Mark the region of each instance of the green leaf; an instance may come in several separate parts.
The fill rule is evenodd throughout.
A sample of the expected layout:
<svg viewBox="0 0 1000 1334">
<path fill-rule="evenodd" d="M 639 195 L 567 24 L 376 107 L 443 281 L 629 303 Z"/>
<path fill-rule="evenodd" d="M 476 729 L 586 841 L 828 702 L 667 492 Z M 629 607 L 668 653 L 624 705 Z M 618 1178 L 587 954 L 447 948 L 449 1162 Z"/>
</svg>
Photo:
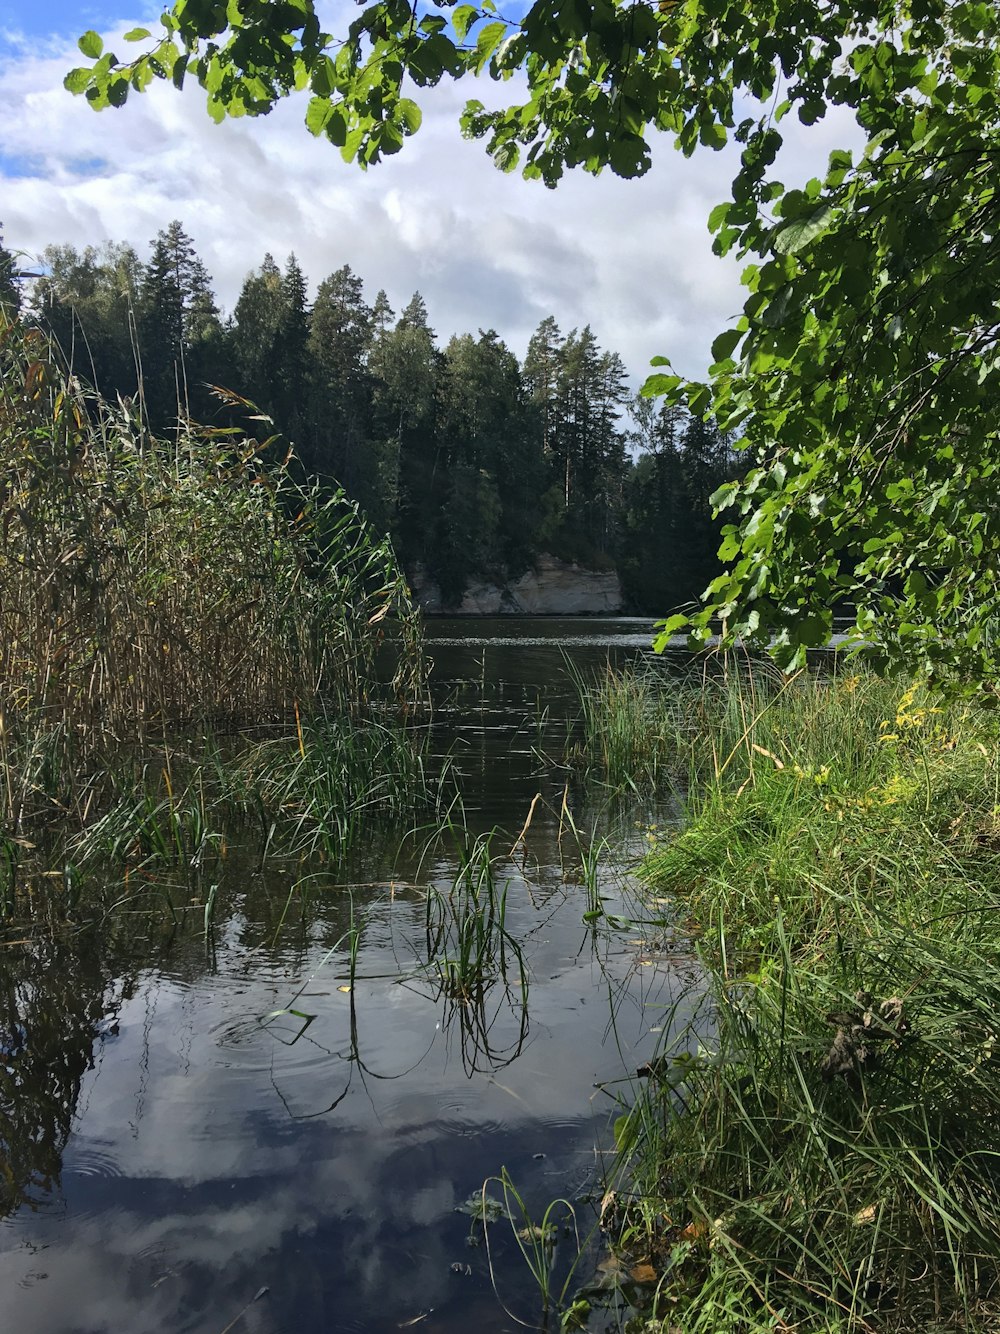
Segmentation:
<svg viewBox="0 0 1000 1334">
<path fill-rule="evenodd" d="M 729 140 L 725 126 L 715 121 L 702 124 L 699 130 L 698 139 L 703 146 L 716 150 L 723 148 Z"/>
<path fill-rule="evenodd" d="M 100 57 L 104 49 L 104 43 L 97 31 L 89 30 L 78 39 L 78 46 L 83 55 L 94 60 Z"/>
<path fill-rule="evenodd" d="M 641 393 L 643 397 L 653 397 L 668 394 L 679 387 L 683 382 L 681 377 L 675 375 L 655 374 L 648 377 L 642 386 Z"/>
<path fill-rule="evenodd" d="M 137 42 L 151 37 L 152 35 L 148 29 L 141 27 L 137 27 L 131 29 L 124 34 L 124 40 L 128 42 Z"/>
<path fill-rule="evenodd" d="M 397 112 L 407 134 L 413 134 L 419 129 L 422 122 L 422 114 L 418 105 L 410 99 L 401 98 L 397 106 Z"/>
<path fill-rule="evenodd" d="M 470 28 L 480 15 L 478 9 L 473 4 L 459 4 L 452 13 L 452 24 L 459 41 L 464 41 Z"/>
<path fill-rule="evenodd" d="M 719 335 L 712 344 L 711 352 L 714 361 L 720 363 L 730 357 L 744 335 L 739 329 L 730 329 Z"/>
<path fill-rule="evenodd" d="M 775 252 L 781 255 L 791 255 L 797 253 L 819 236 L 828 230 L 837 212 L 832 204 L 823 204 L 812 212 L 784 225 L 776 234 L 773 245 Z"/>
<path fill-rule="evenodd" d="M 92 75 L 90 68 L 79 67 L 72 70 L 65 76 L 63 84 L 67 91 L 76 95 L 83 93 L 89 87 Z"/>
<path fill-rule="evenodd" d="M 334 109 L 328 98 L 316 96 L 309 100 L 306 116 L 306 124 L 309 130 L 314 136 L 318 136 L 324 132 L 331 117 Z"/>
<path fill-rule="evenodd" d="M 494 21 L 485 25 L 479 32 L 476 42 L 476 53 L 480 69 L 494 52 L 506 35 L 508 30 L 507 25 L 501 21 Z"/>
<path fill-rule="evenodd" d="M 129 82 L 127 76 L 120 76 L 109 81 L 107 92 L 108 101 L 111 106 L 120 107 L 124 105 L 127 100 L 129 89 Z"/>
<path fill-rule="evenodd" d="M 726 221 L 733 208 L 732 201 L 725 201 L 715 206 L 710 212 L 708 222 L 708 228 L 710 232 L 714 233 L 718 231 Z"/>
</svg>

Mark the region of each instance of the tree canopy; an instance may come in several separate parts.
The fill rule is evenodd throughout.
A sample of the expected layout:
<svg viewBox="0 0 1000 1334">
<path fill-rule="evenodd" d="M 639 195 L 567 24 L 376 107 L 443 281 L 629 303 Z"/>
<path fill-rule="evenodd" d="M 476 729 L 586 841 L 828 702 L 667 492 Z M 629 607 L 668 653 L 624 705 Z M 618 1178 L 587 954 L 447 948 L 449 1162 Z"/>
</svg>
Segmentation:
<svg viewBox="0 0 1000 1334">
<path fill-rule="evenodd" d="M 714 363 L 705 383 L 684 381 L 664 364 L 646 388 L 742 434 L 749 465 L 742 479 L 717 491 L 714 502 L 735 517 L 722 542 L 729 570 L 711 583 L 701 609 L 663 624 L 664 637 L 683 629 L 704 642 L 722 620 L 727 637 L 767 643 L 785 668 L 800 664 L 808 646 L 827 641 L 836 613 L 851 611 L 855 635 L 884 663 L 933 676 L 981 679 L 998 675 L 997 622 L 1000 515 L 996 499 L 1000 402 L 1000 261 L 996 183 L 1000 145 L 1000 6 L 987 0 L 610 0 L 540 0 L 507 19 L 488 0 L 478 5 L 376 0 L 336 36 L 323 31 L 311 0 L 178 0 L 161 17 L 161 36 L 135 29 L 127 39 L 144 44 L 138 57 L 120 63 L 92 31 L 79 44 L 92 63 L 67 75 L 67 86 L 97 106 L 118 105 L 156 78 L 201 82 L 213 117 L 265 113 L 288 92 L 308 91 L 306 124 L 365 166 L 399 150 L 421 121 L 415 95 L 446 77 L 481 75 L 508 84 L 514 96 L 498 110 L 470 100 L 461 119 L 464 134 L 484 140 L 497 165 L 554 185 L 570 166 L 637 177 L 649 169 L 651 132 L 668 131 L 684 154 L 737 141 L 742 154 L 730 197 L 710 214 L 716 251 L 746 255 L 744 313 L 713 344 Z M 837 107 L 849 111 L 864 137 L 863 152 L 835 151 L 808 182 L 789 190 L 774 176 L 787 116 L 810 126 Z"/>
</svg>

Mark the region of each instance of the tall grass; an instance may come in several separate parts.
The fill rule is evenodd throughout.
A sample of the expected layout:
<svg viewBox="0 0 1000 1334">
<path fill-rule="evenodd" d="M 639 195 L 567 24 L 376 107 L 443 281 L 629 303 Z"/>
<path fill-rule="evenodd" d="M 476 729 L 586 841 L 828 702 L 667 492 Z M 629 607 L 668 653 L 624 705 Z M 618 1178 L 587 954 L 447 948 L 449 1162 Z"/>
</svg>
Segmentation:
<svg viewBox="0 0 1000 1334">
<path fill-rule="evenodd" d="M 295 481 L 290 460 L 261 462 L 277 445 L 188 424 L 168 443 L 151 438 L 128 404 L 108 405 L 82 390 L 39 333 L 5 320 L 0 312 L 0 824 L 15 836 L 40 819 L 84 823 L 103 805 L 105 774 L 130 757 L 139 761 L 194 727 L 219 731 L 281 719 L 291 726 L 321 698 L 328 714 L 361 721 L 381 699 L 409 709 L 420 694 L 423 676 L 419 622 L 388 542 L 375 536 L 343 493 L 325 494 Z M 380 688 L 377 659 L 387 640 L 394 640 L 394 673 Z"/>
<path fill-rule="evenodd" d="M 996 716 L 970 704 L 947 704 L 866 674 L 783 682 L 751 672 L 710 688 L 698 700 L 699 726 L 678 747 L 675 761 L 697 773 L 686 826 L 651 853 L 641 873 L 659 895 L 671 890 L 685 909 L 705 975 L 697 1018 L 673 1032 L 620 1129 L 624 1193 L 637 1197 L 620 1215 L 618 1233 L 646 1251 L 660 1277 L 656 1311 L 673 1331 L 996 1329 L 1000 1310 L 1000 814 Z"/>
<path fill-rule="evenodd" d="M 583 760 L 588 770 L 616 789 L 638 792 L 671 781 L 677 774 L 678 754 L 690 732 L 691 722 L 687 704 L 697 696 L 693 690 L 649 668 L 614 668 L 609 665 L 605 671 L 589 678 L 569 666 L 568 670 L 578 695 L 581 738 L 573 757 Z"/>
</svg>

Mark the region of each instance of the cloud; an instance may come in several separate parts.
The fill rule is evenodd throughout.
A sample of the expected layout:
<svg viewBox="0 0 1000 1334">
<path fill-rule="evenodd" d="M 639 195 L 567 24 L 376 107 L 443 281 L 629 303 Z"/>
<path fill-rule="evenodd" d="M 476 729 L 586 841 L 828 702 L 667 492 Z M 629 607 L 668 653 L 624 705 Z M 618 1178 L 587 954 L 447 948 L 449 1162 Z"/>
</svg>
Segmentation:
<svg viewBox="0 0 1000 1334">
<path fill-rule="evenodd" d="M 129 241 L 144 257 L 157 230 L 180 217 L 213 276 L 222 305 L 232 311 L 243 279 L 268 250 L 280 260 L 294 251 L 313 285 L 345 263 L 363 278 L 369 301 L 382 286 L 397 310 L 420 289 L 439 337 L 493 326 L 521 356 L 538 321 L 551 313 L 564 330 L 590 323 L 603 347 L 620 352 L 634 380 L 641 382 L 653 354 L 668 354 L 682 371 L 699 374 L 708 363 L 711 340 L 742 307 L 736 262 L 714 258 L 705 218 L 713 205 L 726 197 L 737 158 L 733 148 L 684 160 L 665 139 L 654 145 L 655 166 L 638 182 L 572 173 L 555 191 L 497 172 L 479 144 L 463 141 L 456 125 L 465 90 L 443 86 L 426 100 L 424 127 L 399 156 L 366 173 L 343 162 L 334 147 L 311 139 L 302 125 L 303 101 L 281 105 L 266 119 L 211 124 L 201 91 L 154 86 L 120 110 L 96 114 L 62 89 L 62 76 L 78 59 L 69 41 L 36 47 L 8 43 L 0 80 L 5 115 L 0 124 L 0 183 L 7 246 L 36 256 L 48 243 L 99 244 L 107 240 Z M 826 158 L 805 148 L 788 155 L 805 177 L 821 169 Z M 830 138 L 828 124 L 814 138 Z"/>
</svg>

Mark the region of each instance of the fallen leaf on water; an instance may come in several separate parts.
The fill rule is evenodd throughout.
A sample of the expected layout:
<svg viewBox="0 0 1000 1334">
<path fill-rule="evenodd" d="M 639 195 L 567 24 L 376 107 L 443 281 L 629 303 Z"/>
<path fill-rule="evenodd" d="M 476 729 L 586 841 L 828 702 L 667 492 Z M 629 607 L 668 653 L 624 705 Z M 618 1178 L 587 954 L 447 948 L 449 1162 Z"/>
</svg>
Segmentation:
<svg viewBox="0 0 1000 1334">
<path fill-rule="evenodd" d="M 679 1240 L 694 1242 L 702 1240 L 707 1236 L 709 1228 L 704 1222 L 697 1221 L 689 1224 L 680 1231 L 679 1236 Z"/>
<path fill-rule="evenodd" d="M 659 1276 L 656 1271 L 651 1265 L 643 1263 L 635 1266 L 629 1271 L 631 1277 L 635 1282 L 642 1283 L 657 1283 Z"/>
<path fill-rule="evenodd" d="M 342 985 L 338 987 L 338 991 L 344 993 L 350 993 L 352 989 L 350 985 Z"/>
<path fill-rule="evenodd" d="M 428 1311 L 422 1313 L 406 1321 L 399 1323 L 397 1327 L 401 1329 L 411 1327 L 416 1325 L 427 1319 L 433 1308 L 429 1308 Z"/>
</svg>

